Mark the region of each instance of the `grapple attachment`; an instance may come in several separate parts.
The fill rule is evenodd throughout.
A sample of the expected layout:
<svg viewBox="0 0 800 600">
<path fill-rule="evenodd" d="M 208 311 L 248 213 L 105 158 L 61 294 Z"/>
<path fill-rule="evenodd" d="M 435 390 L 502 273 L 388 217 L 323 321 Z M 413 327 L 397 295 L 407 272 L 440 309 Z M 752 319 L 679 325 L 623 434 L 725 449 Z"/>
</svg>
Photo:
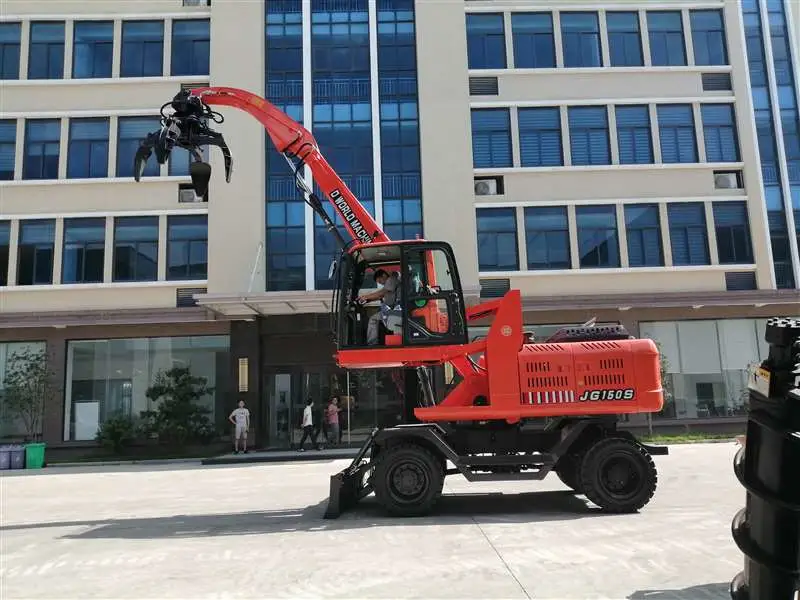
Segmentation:
<svg viewBox="0 0 800 600">
<path fill-rule="evenodd" d="M 219 147 L 223 154 L 225 169 L 226 182 L 230 182 L 233 168 L 232 156 L 222 134 L 211 129 L 208 125 L 209 119 L 216 123 L 222 123 L 224 119 L 222 115 L 213 111 L 197 96 L 193 96 L 189 90 L 182 90 L 172 100 L 161 107 L 161 129 L 147 135 L 137 151 L 134 160 L 134 179 L 139 182 L 147 162 L 154 151 L 158 164 L 165 164 L 170 158 L 172 150 L 177 147 L 186 149 L 191 156 L 190 174 L 195 192 L 198 196 L 205 196 L 211 174 L 211 166 L 203 161 L 202 147 L 211 145 Z M 169 115 L 164 111 L 168 108 L 173 109 Z"/>
<path fill-rule="evenodd" d="M 373 490 L 368 475 L 373 466 L 371 458 L 367 457 L 368 452 L 374 447 L 374 437 L 378 431 L 377 427 L 367 439 L 350 465 L 340 472 L 331 477 L 328 504 L 324 517 L 326 519 L 336 519 L 344 512 L 354 507 L 360 500 L 369 495 Z"/>
</svg>

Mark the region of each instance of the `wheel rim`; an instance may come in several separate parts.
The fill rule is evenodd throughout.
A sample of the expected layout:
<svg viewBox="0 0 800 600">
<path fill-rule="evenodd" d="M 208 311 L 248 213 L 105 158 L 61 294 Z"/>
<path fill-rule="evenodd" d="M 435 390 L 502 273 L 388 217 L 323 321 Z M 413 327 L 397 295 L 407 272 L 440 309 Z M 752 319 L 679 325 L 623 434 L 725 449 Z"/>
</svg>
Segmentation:
<svg viewBox="0 0 800 600">
<path fill-rule="evenodd" d="M 599 466 L 598 473 L 602 487 L 607 494 L 618 501 L 630 500 L 639 493 L 646 479 L 644 470 L 639 461 L 625 453 L 616 453 L 602 460 Z"/>
<path fill-rule="evenodd" d="M 395 501 L 402 504 L 409 504 L 418 501 L 427 491 L 430 481 L 427 470 L 421 461 L 411 460 L 405 460 L 392 467 L 387 475 L 388 483 L 388 487 L 390 494 Z"/>
</svg>

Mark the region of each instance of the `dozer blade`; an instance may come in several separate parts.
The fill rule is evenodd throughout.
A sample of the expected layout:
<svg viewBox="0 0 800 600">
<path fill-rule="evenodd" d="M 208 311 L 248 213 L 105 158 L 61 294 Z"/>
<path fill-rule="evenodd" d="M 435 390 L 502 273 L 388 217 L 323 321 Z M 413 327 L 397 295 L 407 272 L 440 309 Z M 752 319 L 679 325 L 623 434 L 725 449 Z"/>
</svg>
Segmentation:
<svg viewBox="0 0 800 600">
<path fill-rule="evenodd" d="M 324 519 L 336 519 L 343 513 L 357 505 L 360 500 L 372 492 L 372 487 L 365 479 L 365 474 L 371 467 L 370 459 L 366 458 L 368 452 L 373 446 L 373 440 L 378 430 L 376 428 L 367 439 L 350 465 L 340 472 L 331 477 L 328 503 Z"/>
</svg>

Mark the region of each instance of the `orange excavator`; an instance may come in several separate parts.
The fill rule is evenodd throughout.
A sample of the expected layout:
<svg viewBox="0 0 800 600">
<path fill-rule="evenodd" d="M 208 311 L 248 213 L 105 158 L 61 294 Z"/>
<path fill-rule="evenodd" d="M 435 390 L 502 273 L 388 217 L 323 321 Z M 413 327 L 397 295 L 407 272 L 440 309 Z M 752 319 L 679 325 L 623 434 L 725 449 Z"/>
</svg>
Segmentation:
<svg viewBox="0 0 800 600">
<path fill-rule="evenodd" d="M 338 366 L 353 369 L 401 369 L 406 373 L 404 389 L 407 423 L 374 429 L 350 465 L 332 477 L 326 517 L 334 518 L 373 491 L 379 504 L 392 516 L 420 516 L 432 511 L 442 491 L 446 474 L 460 474 L 470 481 L 540 480 L 553 472 L 569 487 L 606 511 L 625 513 L 640 510 L 650 501 L 657 487 L 657 472 L 652 456 L 668 454 L 665 447 L 647 446 L 618 425 L 619 415 L 658 412 L 663 406 L 659 353 L 653 340 L 633 338 L 622 326 L 582 326 L 561 329 L 548 339 L 530 341 L 524 334 L 520 291 L 512 289 L 501 298 L 470 306 L 466 305 L 454 252 L 447 241 L 390 240 L 324 158 L 313 135 L 265 99 L 244 90 L 226 87 L 206 87 L 183 91 L 162 107 L 162 127 L 145 138 L 135 158 L 135 176 L 138 181 L 152 152 L 163 165 L 174 148 L 185 148 L 191 155 L 190 173 L 197 195 L 205 195 L 212 171 L 199 149 L 210 144 L 222 148 L 226 179 L 230 181 L 234 163 L 224 137 L 209 126 L 224 119 L 211 105 L 229 106 L 249 113 L 264 126 L 277 150 L 286 158 L 300 192 L 340 245 L 339 258 L 331 263 L 330 278 L 335 279 L 331 316 Z M 392 301 L 383 301 L 376 317 L 360 299 L 380 269 L 394 279 Z M 342 221 L 346 239 L 301 174 L 306 166 Z M 488 334 L 482 339 L 470 340 L 468 324 L 490 319 Z M 377 340 L 367 335 L 371 318 L 379 324 Z"/>
</svg>

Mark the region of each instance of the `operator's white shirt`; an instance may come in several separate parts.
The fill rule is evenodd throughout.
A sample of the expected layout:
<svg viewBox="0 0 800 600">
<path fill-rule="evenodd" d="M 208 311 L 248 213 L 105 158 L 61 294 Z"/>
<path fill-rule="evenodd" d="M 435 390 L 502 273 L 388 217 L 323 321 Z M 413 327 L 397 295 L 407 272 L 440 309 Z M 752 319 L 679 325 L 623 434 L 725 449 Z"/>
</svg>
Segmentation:
<svg viewBox="0 0 800 600">
<path fill-rule="evenodd" d="M 305 406 L 303 413 L 303 427 L 311 426 L 313 425 L 312 418 L 312 410 L 310 406 Z"/>
</svg>

